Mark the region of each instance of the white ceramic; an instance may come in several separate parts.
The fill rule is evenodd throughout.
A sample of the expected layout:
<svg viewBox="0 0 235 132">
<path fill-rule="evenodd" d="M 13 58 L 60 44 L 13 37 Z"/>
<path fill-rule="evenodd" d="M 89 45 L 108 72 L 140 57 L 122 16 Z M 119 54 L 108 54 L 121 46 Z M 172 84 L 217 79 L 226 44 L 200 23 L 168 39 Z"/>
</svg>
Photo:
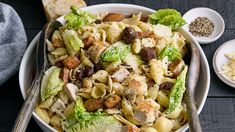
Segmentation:
<svg viewBox="0 0 235 132">
<path fill-rule="evenodd" d="M 180 29 L 180 32 L 186 37 L 188 41 L 190 41 L 194 42 L 197 48 L 199 49 L 201 57 L 201 66 L 200 77 L 197 85 L 195 97 L 197 104 L 198 109 L 198 113 L 200 113 L 203 107 L 206 100 L 209 88 L 210 80 L 210 75 L 208 63 L 206 57 L 197 41 L 186 31 L 184 29 Z M 25 100 L 25 92 L 29 87 L 32 80 L 32 70 L 35 69 L 35 49 L 36 43 L 39 38 L 39 33 L 32 41 L 26 51 L 23 57 L 20 67 L 19 76 L 19 81 L 22 95 Z M 83 8 L 83 10 L 94 13 L 109 12 L 115 12 L 127 14 L 131 14 L 135 13 L 142 12 L 145 14 L 149 14 L 154 12 L 154 10 L 148 8 L 135 5 L 125 4 L 99 4 L 101 5 L 96 5 L 90 6 Z M 42 129 L 44 131 L 48 132 L 55 131 L 54 129 L 45 123 L 34 113 L 33 112 L 33 116 L 38 124 Z M 189 124 L 185 124 L 185 125 L 177 131 L 182 132 L 187 131 L 188 125 Z M 59 21 L 64 22 L 63 17 L 62 17 L 58 19 Z"/>
<path fill-rule="evenodd" d="M 226 42 L 218 48 L 214 55 L 213 60 L 213 67 L 215 71 L 215 72 L 217 75 L 223 82 L 232 87 L 235 88 L 235 81 L 233 81 L 230 79 L 225 75 L 221 73 L 221 68 L 223 64 L 227 64 L 229 60 L 225 55 L 226 53 L 235 52 L 235 39 L 231 40 Z"/>
<path fill-rule="evenodd" d="M 220 37 L 223 33 L 225 28 L 225 23 L 223 19 L 220 14 L 216 12 L 216 11 L 209 8 L 203 7 L 197 7 L 199 8 L 195 8 L 191 9 L 184 14 L 183 17 L 186 20 L 187 24 L 183 26 L 184 29 L 188 31 L 189 31 L 188 25 L 198 17 L 206 17 L 211 20 L 214 24 L 214 30 L 210 36 L 208 37 L 196 37 L 194 36 L 198 41 L 201 44 L 206 44 L 211 43 L 215 41 L 220 38 Z"/>
</svg>

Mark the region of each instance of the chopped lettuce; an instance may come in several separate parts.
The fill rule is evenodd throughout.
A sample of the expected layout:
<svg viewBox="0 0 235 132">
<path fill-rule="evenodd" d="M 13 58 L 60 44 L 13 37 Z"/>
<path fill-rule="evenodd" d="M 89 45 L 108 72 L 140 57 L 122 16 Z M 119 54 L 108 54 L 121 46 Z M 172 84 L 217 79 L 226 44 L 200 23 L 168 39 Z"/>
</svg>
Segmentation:
<svg viewBox="0 0 235 132">
<path fill-rule="evenodd" d="M 65 21 L 66 19 L 67 25 L 66 23 L 67 28 L 76 30 L 77 29 L 85 25 L 89 24 L 93 22 L 97 19 L 97 16 L 85 11 L 75 9 L 77 8 L 72 6 L 71 8 L 71 12 L 64 16 Z"/>
<path fill-rule="evenodd" d="M 160 51 L 159 55 L 159 59 L 163 60 L 162 59 L 167 56 L 169 60 L 173 62 L 174 60 L 182 58 L 182 56 L 179 50 L 173 46 L 169 45 L 165 47 Z"/>
<path fill-rule="evenodd" d="M 125 59 L 126 55 L 129 53 L 131 53 L 131 46 L 123 43 L 124 42 L 119 41 L 115 43 L 108 48 L 102 53 L 101 57 L 102 61 L 106 61 L 110 62 L 119 61 Z"/>
<path fill-rule="evenodd" d="M 53 96 L 57 94 L 60 90 L 62 90 L 64 84 L 62 80 L 59 77 L 59 76 L 61 69 L 55 66 L 53 66 L 47 70 L 44 75 L 41 83 L 41 100 L 43 101 L 51 96 Z"/>
<path fill-rule="evenodd" d="M 84 45 L 82 41 L 78 36 L 76 32 L 73 30 L 68 30 L 66 29 L 63 34 L 63 37 L 66 48 L 69 54 L 73 56 L 79 52 L 81 46 L 82 48 Z"/>
<path fill-rule="evenodd" d="M 183 71 L 181 73 L 177 78 L 175 83 L 171 89 L 169 97 L 169 105 L 167 110 L 166 111 L 168 114 L 172 112 L 178 107 L 182 100 L 183 96 L 184 93 L 186 89 L 185 84 L 186 77 L 188 68 L 189 67 L 185 66 Z"/>
<path fill-rule="evenodd" d="M 112 128 L 119 129 L 120 131 L 121 125 L 113 116 L 109 116 L 105 113 L 99 110 L 95 112 L 87 112 L 84 106 L 82 98 L 79 97 L 76 102 L 76 104 L 74 108 L 74 114 L 68 118 L 65 120 L 67 120 L 65 123 L 65 130 L 71 132 L 90 132 L 97 131 L 97 132 L 106 130 L 108 128 Z"/>
<path fill-rule="evenodd" d="M 158 10 L 154 13 L 149 16 L 150 17 L 149 22 L 152 24 L 160 24 L 168 26 L 172 28 L 173 29 L 177 29 L 177 28 L 182 26 L 186 24 L 185 20 L 184 20 L 179 12 L 173 9 L 160 9 Z"/>
</svg>

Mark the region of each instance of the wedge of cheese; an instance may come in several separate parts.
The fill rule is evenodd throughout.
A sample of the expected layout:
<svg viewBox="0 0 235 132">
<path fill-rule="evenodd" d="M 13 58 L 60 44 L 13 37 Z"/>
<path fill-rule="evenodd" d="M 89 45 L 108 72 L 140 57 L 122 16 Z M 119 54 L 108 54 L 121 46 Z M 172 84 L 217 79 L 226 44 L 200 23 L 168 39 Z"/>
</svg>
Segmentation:
<svg viewBox="0 0 235 132">
<path fill-rule="evenodd" d="M 71 6 L 75 6 L 79 8 L 87 6 L 86 5 L 86 3 L 82 0 L 42 0 L 42 1 L 46 15 L 46 16 L 48 20 L 48 21 L 53 20 L 69 12 Z"/>
</svg>

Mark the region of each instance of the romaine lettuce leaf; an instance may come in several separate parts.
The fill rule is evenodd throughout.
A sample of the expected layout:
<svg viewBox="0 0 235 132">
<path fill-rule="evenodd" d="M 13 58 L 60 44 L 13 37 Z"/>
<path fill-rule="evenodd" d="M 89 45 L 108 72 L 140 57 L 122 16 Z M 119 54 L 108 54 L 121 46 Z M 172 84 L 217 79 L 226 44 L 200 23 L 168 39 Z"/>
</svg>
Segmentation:
<svg viewBox="0 0 235 132">
<path fill-rule="evenodd" d="M 124 42 L 119 41 L 115 43 L 108 48 L 102 53 L 101 57 L 102 61 L 106 61 L 110 62 L 119 61 L 125 59 L 126 55 L 129 53 L 131 53 L 131 46 L 123 43 Z"/>
<path fill-rule="evenodd" d="M 82 98 L 79 97 L 76 102 L 76 104 L 74 110 L 74 116 L 70 116 L 65 123 L 65 130 L 71 132 L 94 132 L 92 131 L 100 132 L 110 127 L 111 128 L 113 127 L 117 129 L 120 129 L 121 127 L 120 123 L 112 116 L 109 116 L 105 113 L 99 110 L 95 112 L 87 112 L 84 105 Z M 71 118 L 72 117 L 74 118 Z"/>
<path fill-rule="evenodd" d="M 71 10 L 71 12 L 64 16 L 65 21 L 66 19 L 67 25 L 66 23 L 67 28 L 76 30 L 77 29 L 85 25 L 89 24 L 93 22 L 97 19 L 97 16 L 92 14 L 91 13 L 80 10 L 77 10 L 75 6 L 74 8 L 72 5 Z"/>
<path fill-rule="evenodd" d="M 160 52 L 158 56 L 160 57 L 158 58 L 162 60 L 165 56 L 166 57 L 167 56 L 169 60 L 173 62 L 174 60 L 182 58 L 182 56 L 178 49 L 177 49 L 173 46 L 169 45 L 165 47 L 160 51 Z"/>
<path fill-rule="evenodd" d="M 84 45 L 82 41 L 78 36 L 76 32 L 73 30 L 68 30 L 66 29 L 63 34 L 63 37 L 66 48 L 69 54 L 73 56 L 79 52 L 81 46 L 82 48 Z"/>
<path fill-rule="evenodd" d="M 41 100 L 43 101 L 51 96 L 53 96 L 57 94 L 61 89 L 62 91 L 62 88 L 64 84 L 62 80 L 62 79 L 59 78 L 59 76 L 61 69 L 55 66 L 54 66 L 50 68 L 49 68 L 45 73 L 42 80 L 41 85 Z"/>
<path fill-rule="evenodd" d="M 184 20 L 179 12 L 173 9 L 160 9 L 158 10 L 154 13 L 148 16 L 150 17 L 149 22 L 152 24 L 160 24 L 168 26 L 172 28 L 173 29 L 177 29 L 179 27 L 184 26 L 182 25 L 186 24 L 185 20 Z"/>
<path fill-rule="evenodd" d="M 182 100 L 183 96 L 184 93 L 186 89 L 185 84 L 186 77 L 188 69 L 188 68 L 189 67 L 185 66 L 183 71 L 181 73 L 177 78 L 175 83 L 171 89 L 169 97 L 169 105 L 167 110 L 166 111 L 167 113 L 171 113 L 172 112 L 178 107 Z"/>
</svg>

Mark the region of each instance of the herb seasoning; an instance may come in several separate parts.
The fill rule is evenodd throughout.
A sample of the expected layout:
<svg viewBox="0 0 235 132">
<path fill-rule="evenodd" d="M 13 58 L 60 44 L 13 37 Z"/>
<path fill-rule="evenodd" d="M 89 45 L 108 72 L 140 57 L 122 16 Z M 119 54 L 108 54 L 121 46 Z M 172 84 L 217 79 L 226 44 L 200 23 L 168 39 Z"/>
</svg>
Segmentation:
<svg viewBox="0 0 235 132">
<path fill-rule="evenodd" d="M 206 17 L 197 17 L 194 21 L 189 24 L 189 30 L 194 36 L 203 37 L 209 37 L 212 33 L 214 29 L 214 24 L 211 20 Z"/>
</svg>

